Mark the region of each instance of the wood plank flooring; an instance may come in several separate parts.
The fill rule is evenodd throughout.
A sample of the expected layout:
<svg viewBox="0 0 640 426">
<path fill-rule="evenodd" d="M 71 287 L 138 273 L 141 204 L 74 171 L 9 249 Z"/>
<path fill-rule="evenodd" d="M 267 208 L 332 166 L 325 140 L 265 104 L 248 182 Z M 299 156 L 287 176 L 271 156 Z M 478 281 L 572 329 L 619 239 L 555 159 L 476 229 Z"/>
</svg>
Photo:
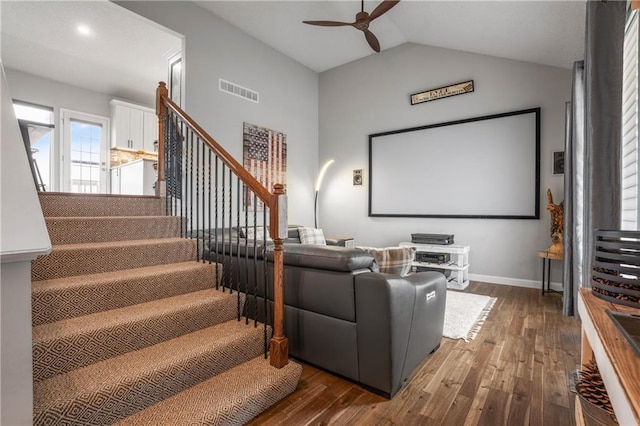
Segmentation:
<svg viewBox="0 0 640 426">
<path fill-rule="evenodd" d="M 426 425 L 574 425 L 574 395 L 569 392 L 568 372 L 574 370 L 580 361 L 580 320 L 562 316 L 562 296 L 554 294 L 541 295 L 540 290 L 472 282 L 466 291 L 499 298 L 477 337 L 469 343 L 444 338 L 439 350 L 425 359 L 412 374 L 403 389 L 391 401 L 370 392 L 353 383 L 305 364 L 300 384 L 295 392 L 252 421 L 251 425 Z"/>
</svg>

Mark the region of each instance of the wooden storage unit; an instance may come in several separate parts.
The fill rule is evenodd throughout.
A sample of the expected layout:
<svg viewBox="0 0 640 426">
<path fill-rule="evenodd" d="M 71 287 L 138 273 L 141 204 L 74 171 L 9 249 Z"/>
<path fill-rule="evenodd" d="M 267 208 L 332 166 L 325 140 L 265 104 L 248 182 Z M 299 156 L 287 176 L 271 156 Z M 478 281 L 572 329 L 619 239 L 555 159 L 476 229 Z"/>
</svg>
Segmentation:
<svg viewBox="0 0 640 426">
<path fill-rule="evenodd" d="M 448 279 L 447 287 L 460 290 L 464 290 L 469 284 L 468 272 L 469 266 L 469 259 L 470 245 L 460 245 L 452 244 L 448 245 L 428 244 L 423 244 L 408 242 L 402 242 L 398 245 L 402 247 L 415 247 L 417 252 L 442 253 L 447 253 L 451 255 L 451 260 L 446 263 L 430 263 L 414 261 L 412 266 L 417 267 L 423 267 L 443 269 L 452 271 L 451 275 Z"/>
<path fill-rule="evenodd" d="M 617 418 L 620 425 L 640 425 L 640 358 L 635 355 L 631 347 L 606 313 L 606 310 L 640 314 L 640 310 L 608 302 L 594 296 L 591 289 L 582 288 L 579 293 L 578 300 L 578 310 L 582 323 L 582 346 L 581 359 L 584 364 L 595 358 Z"/>
</svg>

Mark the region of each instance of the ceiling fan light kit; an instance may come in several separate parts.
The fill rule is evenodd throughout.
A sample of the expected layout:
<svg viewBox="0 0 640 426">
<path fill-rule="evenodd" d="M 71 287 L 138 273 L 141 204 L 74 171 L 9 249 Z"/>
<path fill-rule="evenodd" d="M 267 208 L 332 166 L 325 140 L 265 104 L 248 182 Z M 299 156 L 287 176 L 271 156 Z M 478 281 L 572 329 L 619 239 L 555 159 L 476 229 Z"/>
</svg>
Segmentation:
<svg viewBox="0 0 640 426">
<path fill-rule="evenodd" d="M 303 21 L 303 23 L 311 25 L 330 27 L 345 26 L 351 26 L 363 32 L 366 40 L 372 49 L 377 52 L 380 52 L 380 43 L 374 34 L 369 30 L 369 26 L 372 21 L 381 16 L 397 4 L 401 0 L 383 0 L 370 14 L 364 11 L 364 0 L 361 0 L 361 11 L 356 14 L 355 21 L 351 23 L 336 21 Z"/>
</svg>

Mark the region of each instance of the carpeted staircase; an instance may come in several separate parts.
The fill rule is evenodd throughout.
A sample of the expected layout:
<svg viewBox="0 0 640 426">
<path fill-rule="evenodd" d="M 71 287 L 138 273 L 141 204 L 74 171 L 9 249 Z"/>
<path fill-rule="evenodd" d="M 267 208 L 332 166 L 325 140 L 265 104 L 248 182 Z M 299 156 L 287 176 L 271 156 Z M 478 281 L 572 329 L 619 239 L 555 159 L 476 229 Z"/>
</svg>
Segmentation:
<svg viewBox="0 0 640 426">
<path fill-rule="evenodd" d="M 53 252 L 32 262 L 33 365 L 34 387 L 34 424 L 104 425 L 109 424 L 243 424 L 295 390 L 301 374 L 301 366 L 293 362 L 281 369 L 272 368 L 264 357 L 263 328 L 237 320 L 238 305 L 243 303 L 243 297 L 215 289 L 216 265 L 196 261 L 196 241 L 179 238 L 180 218 L 163 216 L 160 198 L 150 197 L 40 193 L 40 199 L 53 247 Z"/>
</svg>

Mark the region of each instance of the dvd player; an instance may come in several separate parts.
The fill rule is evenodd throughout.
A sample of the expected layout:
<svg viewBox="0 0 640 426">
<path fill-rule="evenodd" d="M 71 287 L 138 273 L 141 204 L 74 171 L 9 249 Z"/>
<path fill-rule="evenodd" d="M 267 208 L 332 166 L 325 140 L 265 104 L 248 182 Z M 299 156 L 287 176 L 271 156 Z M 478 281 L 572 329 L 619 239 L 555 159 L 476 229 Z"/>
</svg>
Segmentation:
<svg viewBox="0 0 640 426">
<path fill-rule="evenodd" d="M 443 253 L 421 252 L 417 251 L 415 255 L 415 260 L 419 262 L 430 263 L 435 263 L 439 264 L 448 263 L 450 260 L 450 253 Z"/>
</svg>

